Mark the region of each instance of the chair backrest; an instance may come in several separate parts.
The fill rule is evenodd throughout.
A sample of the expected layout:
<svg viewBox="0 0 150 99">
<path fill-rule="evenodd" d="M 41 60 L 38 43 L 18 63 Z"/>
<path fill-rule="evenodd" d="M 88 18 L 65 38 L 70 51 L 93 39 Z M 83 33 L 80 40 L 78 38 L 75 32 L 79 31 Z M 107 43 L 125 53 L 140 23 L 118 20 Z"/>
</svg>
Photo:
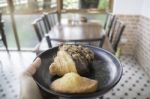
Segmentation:
<svg viewBox="0 0 150 99">
<path fill-rule="evenodd" d="M 44 13 L 47 23 L 47 24 L 49 28 L 49 30 L 58 23 L 58 16 L 56 12 L 52 12 L 50 13 Z"/>
<path fill-rule="evenodd" d="M 37 19 L 32 23 L 36 33 L 39 41 L 41 41 L 44 36 L 44 35 L 46 32 L 46 30 L 44 26 L 45 26 L 43 20 L 43 18 L 41 17 Z"/>
<path fill-rule="evenodd" d="M 110 33 L 110 31 L 111 30 L 115 17 L 115 15 L 110 14 L 112 13 L 107 12 L 106 19 L 104 24 L 104 28 L 107 32 L 108 37 Z"/>
<path fill-rule="evenodd" d="M 45 22 L 45 17 L 43 14 L 41 17 L 37 19 L 32 23 L 37 36 L 39 41 L 41 42 L 44 37 L 46 37 L 46 41 L 47 41 L 49 47 L 51 47 L 51 41 L 49 36 L 48 35 L 47 25 L 46 27 L 47 24 Z"/>
<path fill-rule="evenodd" d="M 115 32 L 117 20 L 119 19 L 115 18 L 114 19 L 114 20 L 110 29 L 109 34 L 106 35 L 109 37 L 109 41 L 112 42 L 114 32 Z"/>
<path fill-rule="evenodd" d="M 117 20 L 117 17 L 113 23 L 110 33 L 110 35 L 108 36 L 114 50 L 116 53 L 118 45 L 120 41 L 122 35 L 125 28 L 125 23 L 124 25 L 121 21 Z"/>
<path fill-rule="evenodd" d="M 42 17 L 45 28 L 46 33 L 47 33 L 51 30 L 51 26 L 50 28 L 47 18 L 47 17 L 44 13 L 42 16 Z"/>
</svg>

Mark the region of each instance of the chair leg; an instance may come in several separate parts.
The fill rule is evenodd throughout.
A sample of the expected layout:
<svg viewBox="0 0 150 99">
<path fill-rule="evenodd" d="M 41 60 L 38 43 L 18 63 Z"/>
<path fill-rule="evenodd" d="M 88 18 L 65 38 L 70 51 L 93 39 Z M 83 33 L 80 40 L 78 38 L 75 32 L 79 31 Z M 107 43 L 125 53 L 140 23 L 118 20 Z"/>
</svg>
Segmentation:
<svg viewBox="0 0 150 99">
<path fill-rule="evenodd" d="M 105 34 L 102 38 L 102 40 L 100 42 L 99 46 L 101 49 L 105 40 Z"/>
<path fill-rule="evenodd" d="M 1 27 L 1 31 L 2 39 L 3 43 L 7 51 L 8 52 L 9 52 L 7 42 L 6 37 L 4 31 L 3 27 L 2 29 Z"/>
<path fill-rule="evenodd" d="M 7 52 L 9 53 L 7 42 L 5 37 L 3 40 L 3 43 L 5 47 Z"/>
<path fill-rule="evenodd" d="M 5 44 L 6 50 L 9 54 L 8 46 L 7 43 Z"/>
<path fill-rule="evenodd" d="M 47 34 L 46 36 L 46 40 L 48 44 L 48 47 L 51 48 L 52 46 L 50 38 Z"/>
</svg>

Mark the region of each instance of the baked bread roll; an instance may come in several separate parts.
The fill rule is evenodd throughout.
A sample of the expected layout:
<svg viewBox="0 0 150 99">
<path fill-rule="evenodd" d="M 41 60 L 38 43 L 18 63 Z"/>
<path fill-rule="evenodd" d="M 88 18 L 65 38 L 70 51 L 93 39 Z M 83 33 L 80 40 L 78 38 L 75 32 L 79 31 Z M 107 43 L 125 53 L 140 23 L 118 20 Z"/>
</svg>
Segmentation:
<svg viewBox="0 0 150 99">
<path fill-rule="evenodd" d="M 57 51 L 57 56 L 54 58 L 54 62 L 50 65 L 49 70 L 51 75 L 55 75 L 62 76 L 67 73 L 72 72 L 79 73 L 81 75 L 85 75 L 89 73 L 90 71 L 89 65 L 91 64 L 94 58 L 94 53 L 92 51 L 85 47 L 74 45 L 62 45 L 59 49 L 58 53 Z"/>
<path fill-rule="evenodd" d="M 50 86 L 51 89 L 57 92 L 64 93 L 71 93 L 69 94 L 76 93 L 91 93 L 96 91 L 97 90 L 97 86 L 98 82 L 95 80 L 90 79 L 85 77 L 82 77 L 76 73 L 73 72 L 65 74 L 62 78 L 60 78 L 52 82 Z"/>
</svg>

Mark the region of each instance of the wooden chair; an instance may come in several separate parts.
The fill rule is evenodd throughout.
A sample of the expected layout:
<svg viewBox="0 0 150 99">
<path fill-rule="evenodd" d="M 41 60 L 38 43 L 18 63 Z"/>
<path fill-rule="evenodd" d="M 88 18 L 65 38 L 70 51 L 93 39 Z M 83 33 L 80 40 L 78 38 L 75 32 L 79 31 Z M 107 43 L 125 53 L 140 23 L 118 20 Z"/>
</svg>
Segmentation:
<svg viewBox="0 0 150 99">
<path fill-rule="evenodd" d="M 115 18 L 114 19 L 114 20 L 110 29 L 109 33 L 107 33 L 107 35 L 109 39 L 110 42 L 112 42 L 114 32 L 116 32 L 115 29 L 116 31 L 117 20 L 119 19 Z"/>
<path fill-rule="evenodd" d="M 124 25 L 121 21 L 117 20 L 114 30 L 115 31 L 111 33 L 113 33 L 111 39 L 110 37 L 112 45 L 112 46 L 116 53 L 118 46 L 118 45 L 121 39 L 123 32 L 125 28 L 125 23 Z"/>
<path fill-rule="evenodd" d="M 117 51 L 118 45 L 121 39 L 123 32 L 125 28 L 125 24 L 124 24 L 116 18 L 115 19 L 115 20 L 112 25 L 112 27 L 110 31 L 110 33 L 111 34 L 107 35 L 112 47 L 114 51 L 114 53 Z M 108 47 L 106 46 L 102 48 Z M 105 45 L 107 45 L 106 43 Z"/>
<path fill-rule="evenodd" d="M 8 52 L 9 52 L 7 43 L 6 36 L 4 30 L 4 22 L 1 17 L 2 15 L 0 12 L 0 41 L 2 41 L 7 51 Z"/>
<path fill-rule="evenodd" d="M 106 30 L 108 37 L 110 33 L 110 31 L 111 29 L 116 16 L 111 14 L 112 13 L 107 12 L 106 19 L 104 25 L 104 29 Z"/>
<path fill-rule="evenodd" d="M 38 55 L 39 53 L 40 44 L 44 39 L 48 45 L 49 49 L 50 48 L 52 47 L 51 42 L 51 40 L 48 34 L 46 33 L 48 33 L 47 30 L 46 25 L 44 20 L 46 20 L 44 18 L 46 17 L 42 16 L 41 17 L 37 19 L 32 23 L 35 31 L 38 39 L 40 43 L 36 46 L 36 47 L 35 51 Z"/>
<path fill-rule="evenodd" d="M 56 12 L 51 12 L 49 13 L 44 13 L 45 19 L 47 23 L 46 22 L 47 26 L 48 27 L 50 28 L 48 28 L 49 30 L 58 23 L 58 16 Z"/>
<path fill-rule="evenodd" d="M 49 22 L 48 22 L 46 14 L 43 14 L 42 17 L 45 28 L 46 33 L 47 33 L 51 30 L 51 26 L 49 26 Z"/>
</svg>

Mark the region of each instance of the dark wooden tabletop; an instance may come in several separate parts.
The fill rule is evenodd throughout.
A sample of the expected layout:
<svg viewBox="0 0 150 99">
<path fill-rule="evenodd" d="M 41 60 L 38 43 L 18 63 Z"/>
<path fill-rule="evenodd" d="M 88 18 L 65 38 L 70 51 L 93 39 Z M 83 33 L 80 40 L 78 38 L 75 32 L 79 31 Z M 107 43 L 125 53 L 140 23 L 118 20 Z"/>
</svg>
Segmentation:
<svg viewBox="0 0 150 99">
<path fill-rule="evenodd" d="M 52 28 L 53 29 L 49 32 L 48 36 L 49 35 L 52 41 L 58 41 L 59 43 L 62 42 L 81 42 L 85 41 L 85 42 L 90 40 L 93 41 L 101 40 L 103 35 L 105 35 L 106 34 L 104 29 L 103 29 L 101 24 L 97 22 L 93 21 L 91 22 L 76 24 L 69 24 L 66 22 L 62 23 L 64 24 L 58 25 L 58 24 Z M 104 43 L 102 48 L 103 48 L 109 51 L 110 52 L 114 53 L 114 51 L 109 40 L 107 36 L 106 35 Z M 41 45 L 39 49 L 42 51 L 47 50 L 48 48 L 47 44 L 45 39 L 44 39 L 41 44 Z M 55 47 L 55 44 L 54 45 Z"/>
<path fill-rule="evenodd" d="M 86 23 L 69 24 L 63 24 L 54 26 L 50 32 L 49 33 L 51 40 L 59 41 L 64 42 L 74 42 L 78 41 L 77 42 L 87 41 L 91 40 L 89 41 L 96 41 L 101 39 L 103 34 L 104 34 L 103 28 L 102 27 L 99 23 L 93 22 L 88 22 Z"/>
</svg>

